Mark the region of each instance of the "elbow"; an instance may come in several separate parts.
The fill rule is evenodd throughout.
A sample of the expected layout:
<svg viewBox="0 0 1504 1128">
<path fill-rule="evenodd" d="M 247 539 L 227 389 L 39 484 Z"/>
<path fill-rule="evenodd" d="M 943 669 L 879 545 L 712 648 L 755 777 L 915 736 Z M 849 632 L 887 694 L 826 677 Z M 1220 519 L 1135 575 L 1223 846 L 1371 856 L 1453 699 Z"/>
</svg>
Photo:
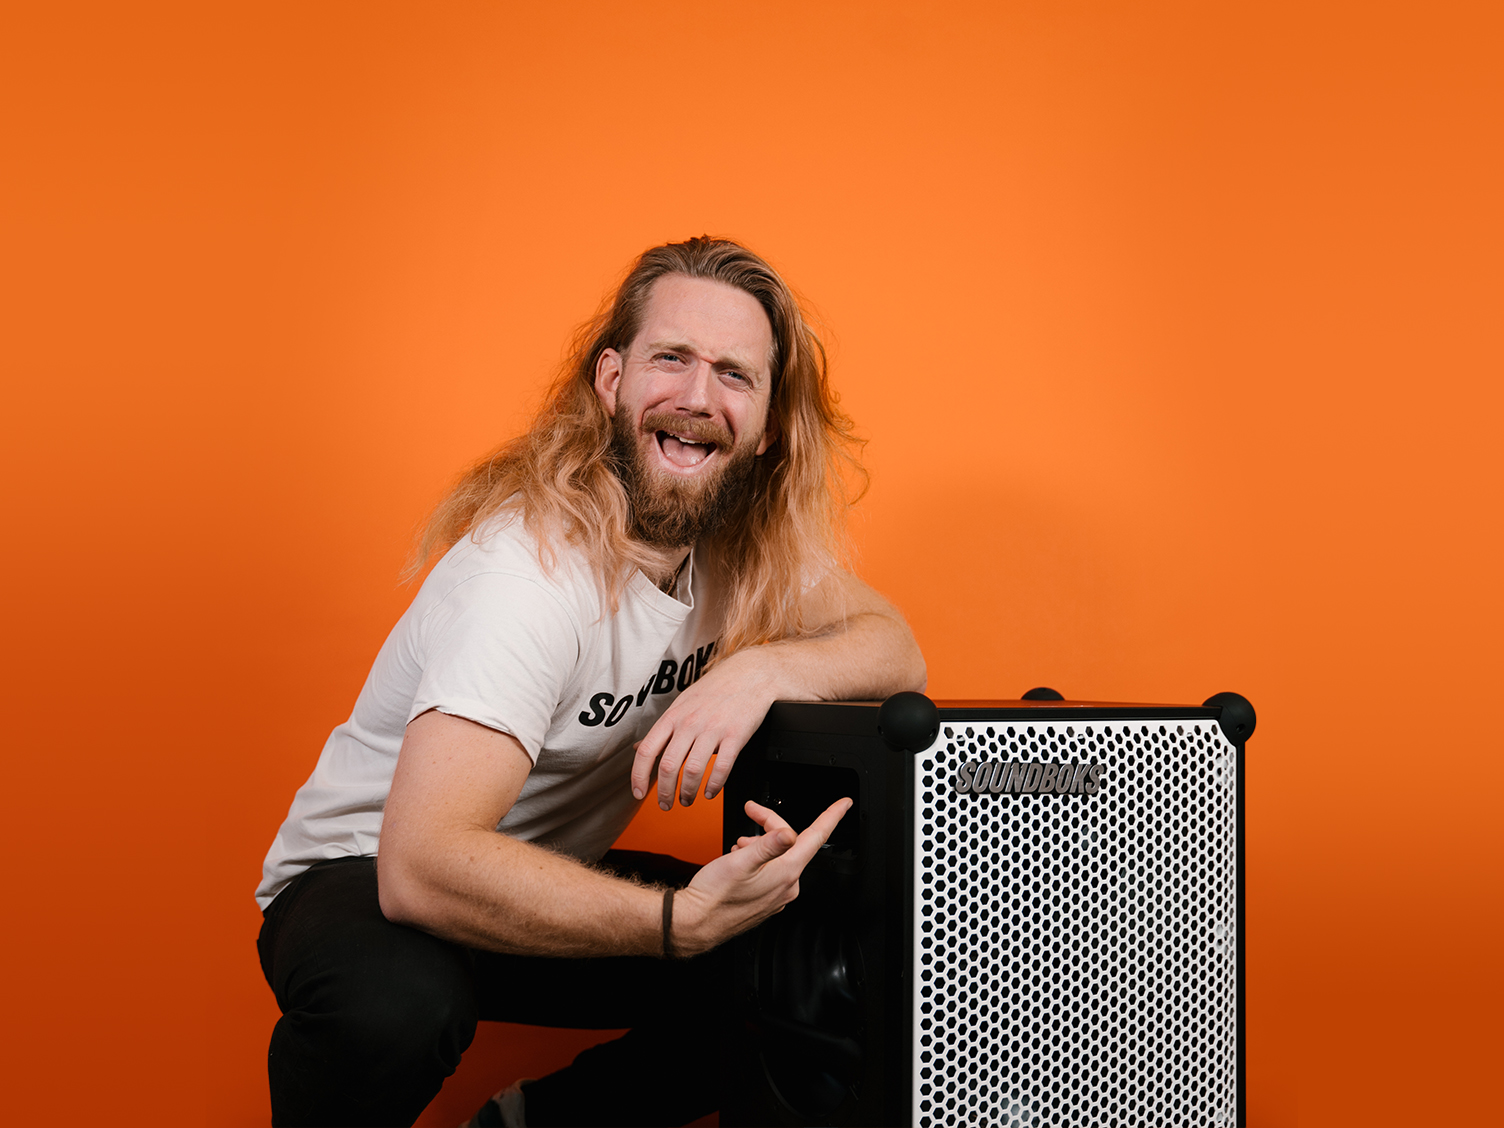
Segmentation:
<svg viewBox="0 0 1504 1128">
<path fill-rule="evenodd" d="M 386 849 L 383 844 L 378 853 L 377 866 L 378 900 L 382 915 L 389 922 L 423 928 L 428 924 L 429 898 L 424 896 L 424 885 L 400 850 Z"/>
<path fill-rule="evenodd" d="M 910 626 L 895 612 L 891 617 L 894 628 L 885 652 L 886 667 L 884 677 L 890 687 L 888 692 L 910 691 L 924 692 L 928 687 L 927 666 L 921 649 Z"/>
<path fill-rule="evenodd" d="M 916 640 L 911 635 L 908 659 L 905 665 L 904 677 L 906 683 L 903 688 L 919 692 L 925 692 L 928 685 L 926 662 Z"/>
</svg>

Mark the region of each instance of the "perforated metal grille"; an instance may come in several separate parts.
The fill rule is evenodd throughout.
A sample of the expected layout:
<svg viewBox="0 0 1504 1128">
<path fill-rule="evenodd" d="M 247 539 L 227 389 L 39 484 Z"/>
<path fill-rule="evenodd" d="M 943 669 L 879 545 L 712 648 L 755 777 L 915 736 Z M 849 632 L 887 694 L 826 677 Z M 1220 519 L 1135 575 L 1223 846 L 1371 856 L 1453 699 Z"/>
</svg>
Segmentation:
<svg viewBox="0 0 1504 1128">
<path fill-rule="evenodd" d="M 915 1125 L 1108 1126 L 1232 1125 L 1236 1114 L 1236 753 L 1215 724 L 1202 721 L 947 725 L 916 771 L 915 1044 L 913 1121 Z M 1094 762 L 1103 767 L 1095 794 L 958 793 L 956 771 L 969 762 Z"/>
</svg>

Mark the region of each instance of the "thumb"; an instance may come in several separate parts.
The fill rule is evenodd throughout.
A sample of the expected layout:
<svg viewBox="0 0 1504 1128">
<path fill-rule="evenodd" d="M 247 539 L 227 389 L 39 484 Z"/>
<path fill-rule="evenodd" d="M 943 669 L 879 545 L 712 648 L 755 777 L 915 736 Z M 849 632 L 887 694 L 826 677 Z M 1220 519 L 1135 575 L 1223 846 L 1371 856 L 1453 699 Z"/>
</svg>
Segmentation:
<svg viewBox="0 0 1504 1128">
<path fill-rule="evenodd" d="M 761 864 L 782 856 L 797 842 L 797 836 L 791 828 L 785 826 L 758 836 L 749 843 L 755 864 Z"/>
</svg>

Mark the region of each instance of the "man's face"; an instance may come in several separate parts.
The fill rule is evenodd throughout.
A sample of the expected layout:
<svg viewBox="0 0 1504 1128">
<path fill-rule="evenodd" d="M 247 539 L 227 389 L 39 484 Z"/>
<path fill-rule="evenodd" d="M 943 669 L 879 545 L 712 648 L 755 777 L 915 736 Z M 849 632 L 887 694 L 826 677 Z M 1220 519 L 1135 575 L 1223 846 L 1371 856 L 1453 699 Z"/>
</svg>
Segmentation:
<svg viewBox="0 0 1504 1128">
<path fill-rule="evenodd" d="M 660 547 L 685 547 L 712 531 L 750 479 L 754 457 L 765 452 L 776 436 L 767 430 L 772 336 L 769 320 L 755 297 L 727 284 L 669 274 L 653 284 L 638 334 L 624 355 L 608 348 L 597 362 L 595 388 L 613 421 L 613 452 L 632 503 L 637 536 Z"/>
</svg>

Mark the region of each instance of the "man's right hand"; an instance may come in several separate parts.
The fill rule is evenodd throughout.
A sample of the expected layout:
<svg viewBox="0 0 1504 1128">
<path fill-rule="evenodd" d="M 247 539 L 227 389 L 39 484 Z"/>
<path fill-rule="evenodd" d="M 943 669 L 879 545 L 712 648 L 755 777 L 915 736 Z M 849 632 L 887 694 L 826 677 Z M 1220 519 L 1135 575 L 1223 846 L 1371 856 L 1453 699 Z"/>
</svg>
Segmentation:
<svg viewBox="0 0 1504 1128">
<path fill-rule="evenodd" d="M 386 917 L 468 946 L 521 954 L 575 957 L 661 954 L 663 948 L 661 894 L 531 843 L 516 840 L 494 830 L 525 783 L 532 762 L 513 736 L 431 710 L 410 722 L 385 809 L 379 849 L 378 879 L 381 908 Z M 765 833 L 741 839 L 731 853 L 708 864 L 676 898 L 673 933 L 675 949 L 686 956 L 710 949 L 775 913 L 797 895 L 799 875 L 851 804 L 841 799 L 799 836 L 776 813 L 752 803 L 746 808 Z"/>
<path fill-rule="evenodd" d="M 673 941 L 675 951 L 688 957 L 706 951 L 753 927 L 774 914 L 798 896 L 800 875 L 853 803 L 846 797 L 831 805 L 799 835 L 773 810 L 748 800 L 745 813 L 764 829 L 761 835 L 741 837 L 730 852 L 702 867 L 687 888 L 675 895 Z"/>
</svg>

